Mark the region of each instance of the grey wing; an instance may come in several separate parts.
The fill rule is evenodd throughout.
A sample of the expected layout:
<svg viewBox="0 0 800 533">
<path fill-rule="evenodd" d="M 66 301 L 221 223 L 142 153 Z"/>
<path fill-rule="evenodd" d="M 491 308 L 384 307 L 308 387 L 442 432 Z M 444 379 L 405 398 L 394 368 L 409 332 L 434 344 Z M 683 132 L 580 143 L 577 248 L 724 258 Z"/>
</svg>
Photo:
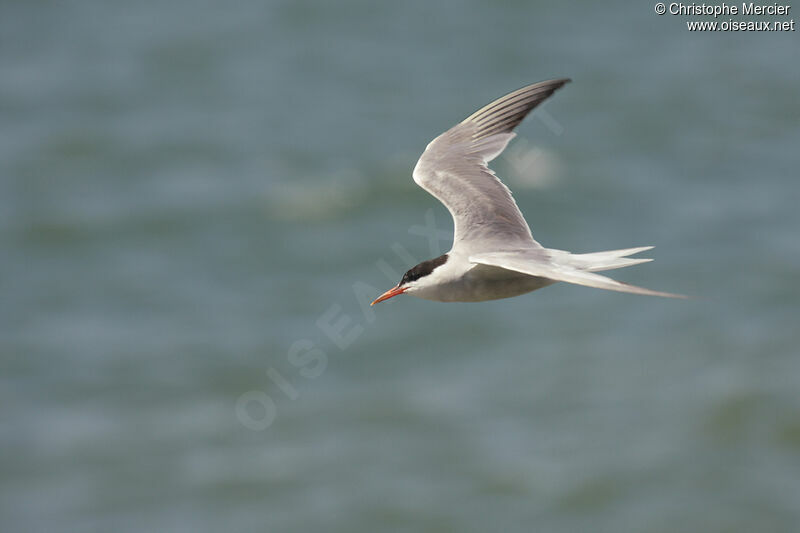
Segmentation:
<svg viewBox="0 0 800 533">
<path fill-rule="evenodd" d="M 468 258 L 471 263 L 488 265 L 526 274 L 533 276 L 585 286 L 627 293 L 674 298 L 686 298 L 686 296 L 647 289 L 620 282 L 604 276 L 558 261 L 559 256 L 555 255 L 555 260 L 543 260 L 541 254 L 536 251 L 524 252 L 508 252 L 476 254 Z M 550 255 L 550 251 L 546 251 L 545 255 Z"/>
<path fill-rule="evenodd" d="M 500 154 L 515 135 L 512 131 L 534 108 L 566 83 L 569 79 L 557 79 L 526 86 L 490 103 L 432 141 L 420 158 L 413 172 L 414 181 L 445 205 L 454 219 L 454 237 L 453 250 L 468 253 L 525 248 L 542 250 L 541 245 L 534 240 L 527 224 L 509 190 L 486 165 Z"/>
</svg>

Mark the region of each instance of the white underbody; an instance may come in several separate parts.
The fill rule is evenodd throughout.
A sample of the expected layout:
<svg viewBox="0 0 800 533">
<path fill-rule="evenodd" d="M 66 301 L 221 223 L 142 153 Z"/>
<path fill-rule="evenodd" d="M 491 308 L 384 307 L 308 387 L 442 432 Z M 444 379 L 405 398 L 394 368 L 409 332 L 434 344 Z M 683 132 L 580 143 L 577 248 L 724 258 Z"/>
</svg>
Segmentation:
<svg viewBox="0 0 800 533">
<path fill-rule="evenodd" d="M 555 283 L 554 280 L 520 273 L 493 266 L 473 264 L 468 264 L 459 275 L 451 270 L 447 279 L 442 279 L 439 284 L 426 286 L 407 292 L 412 295 L 423 299 L 444 302 L 476 302 L 508 298 L 521 295 Z M 440 269 L 445 269 L 448 265 L 443 265 Z"/>
<path fill-rule="evenodd" d="M 643 247 L 582 254 L 573 254 L 566 251 L 529 246 L 518 248 L 495 252 L 467 253 L 451 250 L 445 263 L 437 267 L 428 275 L 408 284 L 406 293 L 423 299 L 446 302 L 476 302 L 514 297 L 542 288 L 560 281 L 615 291 L 671 297 L 677 296 L 622 283 L 595 272 L 626 267 L 649 261 L 649 259 L 633 258 L 628 257 L 651 247 Z"/>
</svg>

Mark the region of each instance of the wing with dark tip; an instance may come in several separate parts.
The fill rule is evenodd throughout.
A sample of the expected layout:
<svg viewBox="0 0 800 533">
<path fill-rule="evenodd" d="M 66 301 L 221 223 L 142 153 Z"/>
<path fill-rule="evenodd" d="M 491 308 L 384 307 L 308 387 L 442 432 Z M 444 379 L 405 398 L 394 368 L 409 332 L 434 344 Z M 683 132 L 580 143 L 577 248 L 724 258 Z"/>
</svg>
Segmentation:
<svg viewBox="0 0 800 533">
<path fill-rule="evenodd" d="M 513 129 L 538 105 L 566 83 L 569 79 L 557 79 L 526 86 L 490 103 L 435 139 L 426 147 L 413 172 L 414 181 L 445 205 L 454 219 L 455 232 L 453 250 L 471 253 L 522 248 L 543 249 L 534 239 L 528 226 L 509 190 L 486 165 L 499 155 L 514 136 Z"/>
</svg>

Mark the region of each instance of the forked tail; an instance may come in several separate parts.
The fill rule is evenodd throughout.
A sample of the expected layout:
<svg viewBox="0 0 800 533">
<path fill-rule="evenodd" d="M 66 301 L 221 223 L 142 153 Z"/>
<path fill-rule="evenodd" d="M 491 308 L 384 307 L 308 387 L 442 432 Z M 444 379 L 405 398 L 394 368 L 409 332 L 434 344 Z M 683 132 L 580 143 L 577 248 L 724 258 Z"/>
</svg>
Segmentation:
<svg viewBox="0 0 800 533">
<path fill-rule="evenodd" d="M 569 252 L 558 250 L 547 250 L 561 264 L 567 264 L 579 269 L 592 272 L 609 270 L 621 268 L 652 261 L 652 259 L 646 258 L 631 258 L 627 257 L 653 248 L 653 246 L 640 247 L 581 254 L 573 254 Z"/>
<path fill-rule="evenodd" d="M 649 261 L 649 259 L 631 259 L 626 257 L 653 247 L 641 247 L 621 250 L 608 251 L 585 254 L 572 254 L 565 251 L 548 249 L 549 260 L 542 260 L 541 250 L 485 253 L 469 256 L 470 262 L 498 267 L 538 277 L 580 285 L 628 293 L 676 298 L 685 298 L 685 296 L 647 289 L 620 282 L 593 272 L 614 269 Z"/>
</svg>

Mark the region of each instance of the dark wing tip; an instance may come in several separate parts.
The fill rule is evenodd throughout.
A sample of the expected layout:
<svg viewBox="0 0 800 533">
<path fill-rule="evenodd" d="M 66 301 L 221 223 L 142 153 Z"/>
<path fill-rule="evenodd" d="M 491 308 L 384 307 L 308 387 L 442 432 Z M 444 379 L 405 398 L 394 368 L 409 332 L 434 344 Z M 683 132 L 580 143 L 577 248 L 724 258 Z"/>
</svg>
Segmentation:
<svg viewBox="0 0 800 533">
<path fill-rule="evenodd" d="M 568 77 L 539 82 L 523 87 L 504 96 L 483 107 L 465 119 L 462 123 L 471 123 L 477 126 L 473 139 L 479 139 L 499 133 L 510 132 L 536 107 L 560 88 L 571 81 Z"/>
</svg>

